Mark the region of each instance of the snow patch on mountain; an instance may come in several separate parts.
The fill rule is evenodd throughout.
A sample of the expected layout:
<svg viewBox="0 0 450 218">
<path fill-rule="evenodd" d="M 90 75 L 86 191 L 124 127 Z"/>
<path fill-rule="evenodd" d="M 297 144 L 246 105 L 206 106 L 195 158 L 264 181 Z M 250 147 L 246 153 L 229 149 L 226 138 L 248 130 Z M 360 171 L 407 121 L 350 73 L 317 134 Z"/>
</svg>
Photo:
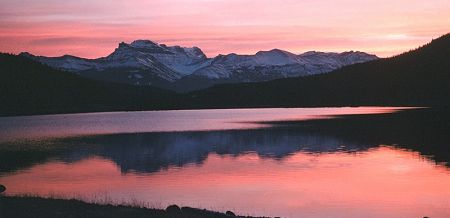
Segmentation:
<svg viewBox="0 0 450 218">
<path fill-rule="evenodd" d="M 302 76 L 328 72 L 341 67 L 351 64 L 364 62 L 377 59 L 376 55 L 371 55 L 361 52 L 328 53 L 311 51 L 298 55 L 285 51 L 277 49 L 274 49 L 269 51 L 262 51 L 258 52 L 254 55 L 238 55 L 233 53 L 228 55 L 220 55 L 213 59 L 210 65 L 202 68 L 193 73 L 195 74 L 193 75 L 207 77 L 212 79 L 227 78 L 231 78 L 236 71 L 238 73 L 249 70 L 254 71 L 257 66 L 261 73 L 272 71 L 279 74 L 280 78 L 285 77 Z"/>
<path fill-rule="evenodd" d="M 21 54 L 55 68 L 75 73 L 84 76 L 102 80 L 143 85 L 159 85 L 164 86 L 188 77 L 193 80 L 206 81 L 203 79 L 225 82 L 242 82 L 263 81 L 280 78 L 310 75 L 329 72 L 347 65 L 378 59 L 375 55 L 352 51 L 340 53 L 310 51 L 299 55 L 278 49 L 267 51 L 260 51 L 253 55 L 240 55 L 232 53 L 227 55 L 219 55 L 213 58 L 208 58 L 199 47 L 168 46 L 148 40 L 136 40 L 130 43 L 121 42 L 117 48 L 108 56 L 95 59 L 86 59 L 68 55 L 57 57 L 34 56 L 28 53 Z"/>
</svg>

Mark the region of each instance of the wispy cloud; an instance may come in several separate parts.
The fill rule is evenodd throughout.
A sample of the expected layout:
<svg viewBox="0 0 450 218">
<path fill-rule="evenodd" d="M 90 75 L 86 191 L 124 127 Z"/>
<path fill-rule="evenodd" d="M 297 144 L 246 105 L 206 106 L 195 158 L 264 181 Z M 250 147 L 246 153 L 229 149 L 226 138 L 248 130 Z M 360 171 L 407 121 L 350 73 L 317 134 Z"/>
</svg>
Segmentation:
<svg viewBox="0 0 450 218">
<path fill-rule="evenodd" d="M 381 56 L 389 56 L 418 46 L 449 31 L 450 21 L 450 2 L 446 0 L 423 1 L 419 0 L 400 0 L 396 1 L 378 0 L 361 1 L 357 0 L 343 0 L 338 2 L 333 0 L 312 1 L 284 0 L 277 1 L 265 0 L 140 0 L 118 1 L 94 0 L 2 0 L 0 10 L 0 51 L 11 52 L 29 51 L 37 54 L 54 56 L 68 53 L 88 57 L 104 56 L 111 52 L 120 41 L 130 41 L 140 38 L 150 39 L 164 43 L 188 46 L 200 46 L 210 57 L 219 53 L 254 53 L 259 50 L 265 50 L 277 47 L 298 53 L 310 50 L 338 51 L 349 50 L 361 50 L 375 53 Z"/>
</svg>

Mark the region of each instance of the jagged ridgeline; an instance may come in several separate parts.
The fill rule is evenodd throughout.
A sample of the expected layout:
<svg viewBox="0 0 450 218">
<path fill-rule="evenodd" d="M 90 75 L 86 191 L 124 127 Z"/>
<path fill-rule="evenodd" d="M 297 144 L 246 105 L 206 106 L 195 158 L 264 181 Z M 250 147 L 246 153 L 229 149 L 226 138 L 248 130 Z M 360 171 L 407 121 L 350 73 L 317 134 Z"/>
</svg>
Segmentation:
<svg viewBox="0 0 450 218">
<path fill-rule="evenodd" d="M 221 84 L 202 90 L 181 94 L 156 88 L 152 85 L 141 86 L 94 80 L 72 73 L 55 69 L 27 57 L 4 54 L 0 54 L 0 115 L 102 111 L 172 109 L 201 108 L 277 107 L 351 106 L 364 105 L 397 106 L 449 106 L 450 88 L 450 34 L 447 34 L 419 48 L 394 57 L 374 60 L 342 67 L 329 73 L 280 79 L 270 81 L 232 84 Z M 185 48 L 156 45 L 161 49 L 188 53 L 192 56 L 197 56 L 203 64 L 209 61 L 199 49 L 186 50 Z M 142 46 L 123 44 L 117 49 L 147 50 L 148 41 L 143 41 Z M 168 68 L 165 69 L 172 73 L 165 76 L 181 78 L 180 74 Z M 87 62 L 91 64 L 100 60 Z M 109 56 L 101 60 L 115 57 Z M 253 70 L 260 69 L 256 66 Z M 215 60 L 223 58 L 219 56 Z M 201 68 L 194 71 L 198 72 Z"/>
<path fill-rule="evenodd" d="M 341 106 L 374 105 L 387 106 L 385 105 L 404 106 L 450 106 L 450 33 L 416 49 L 390 58 L 385 58 L 363 63 L 346 66 L 326 74 L 286 79 L 281 79 L 267 82 L 255 83 L 220 85 L 204 90 L 197 91 L 190 94 L 190 100 L 191 104 L 204 106 L 209 105 L 216 107 L 225 107 L 231 105 L 238 107 L 269 107 L 273 106 L 284 107 Z"/>
<path fill-rule="evenodd" d="M 222 55 L 212 58 L 207 58 L 200 48 L 196 47 L 189 48 L 177 46 L 167 46 L 163 44 L 158 44 L 148 40 L 137 40 L 129 44 L 122 42 L 115 51 L 106 57 L 94 59 L 86 59 L 68 55 L 60 57 L 52 57 L 34 56 L 28 53 L 22 53 L 23 56 L 36 60 L 53 68 L 62 70 L 95 80 L 122 83 L 143 86 L 153 86 L 181 92 L 196 90 L 209 87 L 215 84 L 226 83 L 255 82 L 266 81 L 275 79 L 326 73 L 346 65 L 378 59 L 375 55 L 371 55 L 361 52 L 328 53 L 320 52 L 308 52 L 298 55 L 286 51 L 275 49 L 268 51 L 260 51 L 253 55 L 240 55 L 234 54 Z"/>
</svg>

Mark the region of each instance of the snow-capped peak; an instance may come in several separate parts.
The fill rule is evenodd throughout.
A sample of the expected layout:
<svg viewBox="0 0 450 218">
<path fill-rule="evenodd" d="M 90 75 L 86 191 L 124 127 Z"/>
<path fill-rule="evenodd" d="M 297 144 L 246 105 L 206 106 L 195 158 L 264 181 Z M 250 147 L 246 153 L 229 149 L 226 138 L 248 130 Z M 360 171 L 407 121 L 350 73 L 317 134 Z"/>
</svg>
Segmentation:
<svg viewBox="0 0 450 218">
<path fill-rule="evenodd" d="M 327 54 L 326 52 L 314 51 L 308 51 L 306 52 L 305 52 L 299 55 L 300 56 L 309 56 L 316 55 Z"/>
<path fill-rule="evenodd" d="M 311 51 L 298 55 L 279 49 L 274 49 L 266 51 L 260 51 L 252 55 L 241 55 L 233 53 L 225 55 L 219 55 L 211 59 L 206 56 L 199 47 L 170 46 L 163 44 L 159 44 L 153 41 L 140 39 L 129 43 L 121 42 L 115 50 L 106 57 L 95 59 L 84 59 L 73 56 L 49 57 L 33 56 L 27 52 L 20 55 L 37 60 L 50 66 L 79 74 L 85 76 L 104 80 L 144 85 L 153 85 L 160 84 L 162 88 L 167 88 L 165 84 L 174 82 L 186 77 L 188 81 L 207 79 L 222 81 L 242 82 L 261 81 L 272 79 L 296 76 L 302 76 L 328 72 L 346 65 L 373 60 L 376 56 L 354 51 L 340 53 Z M 124 77 L 129 79 L 122 81 Z"/>
<path fill-rule="evenodd" d="M 294 56 L 296 54 L 290 53 L 290 52 L 279 49 L 271 49 L 273 50 L 265 51 L 259 51 L 255 54 L 256 56 L 261 55 L 266 55 L 268 54 L 273 55 L 277 55 L 292 56 L 290 55 Z"/>
<path fill-rule="evenodd" d="M 156 43 L 152 41 L 148 40 L 136 40 L 129 44 L 133 47 L 138 48 L 148 48 L 159 47 L 161 46 Z"/>
<path fill-rule="evenodd" d="M 260 51 L 256 53 L 254 57 L 257 63 L 261 65 L 282 65 L 298 63 L 299 62 L 298 57 L 294 54 L 283 50 L 277 49 L 273 49 L 269 51 Z"/>
<path fill-rule="evenodd" d="M 134 67 L 140 67 L 137 65 L 146 65 L 150 61 L 156 61 L 176 72 L 182 76 L 191 74 L 196 70 L 207 65 L 208 60 L 206 56 L 198 47 L 194 47 L 168 46 L 164 44 L 159 44 L 149 40 L 136 40 L 128 44 L 123 42 L 119 44 L 119 46 L 112 54 L 107 57 L 107 59 L 115 59 L 124 63 L 139 63 Z M 140 61 L 135 61 L 137 57 Z"/>
</svg>

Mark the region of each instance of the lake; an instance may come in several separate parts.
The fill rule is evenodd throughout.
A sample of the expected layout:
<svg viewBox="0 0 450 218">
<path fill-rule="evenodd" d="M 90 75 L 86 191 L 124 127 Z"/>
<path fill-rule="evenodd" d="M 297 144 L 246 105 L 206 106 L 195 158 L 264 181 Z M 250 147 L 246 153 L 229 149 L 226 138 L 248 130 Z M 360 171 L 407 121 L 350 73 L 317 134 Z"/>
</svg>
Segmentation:
<svg viewBox="0 0 450 218">
<path fill-rule="evenodd" d="M 48 197 L 75 198 L 90 202 L 138 204 L 150 207 L 163 208 L 171 204 L 223 211 L 231 210 L 240 215 L 298 217 L 450 217 L 450 172 L 448 163 L 450 159 L 449 114 L 446 109 L 383 107 L 348 107 L 340 108 L 236 109 L 93 113 L 10 117 L 0 117 L 0 184 L 7 186 L 7 195 L 19 195 L 28 194 Z"/>
</svg>

